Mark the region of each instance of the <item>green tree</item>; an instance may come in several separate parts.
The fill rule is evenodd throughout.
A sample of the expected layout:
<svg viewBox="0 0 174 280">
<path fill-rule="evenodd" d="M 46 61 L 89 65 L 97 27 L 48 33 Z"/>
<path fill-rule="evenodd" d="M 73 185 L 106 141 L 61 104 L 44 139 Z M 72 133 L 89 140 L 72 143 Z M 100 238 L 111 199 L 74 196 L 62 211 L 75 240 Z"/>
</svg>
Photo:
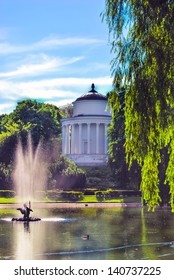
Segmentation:
<svg viewBox="0 0 174 280">
<path fill-rule="evenodd" d="M 9 164 L 13 158 L 15 148 L 19 137 L 24 145 L 27 143 L 28 132 L 32 133 L 31 134 L 34 146 L 38 145 L 39 141 L 49 145 L 49 142 L 53 143 L 53 138 L 57 139 L 60 135 L 61 131 L 60 118 L 61 120 L 61 114 L 59 110 L 56 106 L 45 104 L 30 100 L 24 100 L 26 101 L 19 102 L 15 110 L 11 114 L 7 115 L 2 115 L 0 119 L 0 162 L 7 164 Z"/>
<path fill-rule="evenodd" d="M 7 165 L 7 166 L 4 164 L 0 162 L 0 190 L 9 189 L 13 188 L 12 187 L 12 181 L 11 177 L 12 171 L 12 165 Z"/>
<path fill-rule="evenodd" d="M 19 123 L 21 128 L 20 129 L 24 134 L 25 136 L 25 131 L 23 131 L 23 127 L 28 126 L 28 131 L 29 129 L 31 133 L 35 143 L 37 145 L 40 140 L 46 142 L 52 138 L 50 137 L 58 137 L 61 131 L 60 121 L 61 115 L 59 108 L 53 105 L 41 103 L 36 101 L 30 100 L 24 100 L 26 101 L 19 102 L 15 110 L 12 114 L 12 118 L 14 123 Z"/>
<path fill-rule="evenodd" d="M 106 0 L 106 8 L 104 14 L 104 18 L 108 25 L 112 43 L 112 50 L 115 56 L 112 62 L 112 68 L 114 79 L 114 85 L 126 88 L 125 103 L 125 143 L 126 157 L 130 167 L 135 159 L 141 168 L 142 179 L 140 188 L 147 203 L 150 209 L 154 210 L 161 201 L 159 183 L 167 183 L 169 184 L 170 192 L 170 204 L 174 212 L 174 171 L 173 167 L 174 159 L 174 64 L 173 60 L 174 54 L 174 1 L 170 0 L 148 0 L 144 1 L 134 0 Z M 166 164 L 165 177 L 163 182 L 159 174 L 164 150 L 167 150 L 168 158 L 165 156 Z M 113 99 L 119 108 L 119 100 L 116 92 Z"/>
<path fill-rule="evenodd" d="M 73 115 L 73 105 L 74 104 L 70 103 L 65 105 L 61 107 L 60 106 L 60 111 L 61 111 L 64 118 L 72 117 Z"/>
<path fill-rule="evenodd" d="M 64 156 L 60 154 L 55 161 L 51 162 L 49 165 L 49 173 L 48 188 L 51 189 L 69 189 L 67 190 L 74 189 L 82 189 L 85 187 L 86 181 L 86 176 L 84 171 L 80 168 L 78 168 L 76 164 Z"/>
<path fill-rule="evenodd" d="M 134 162 L 129 171 L 128 169 L 128 165 L 126 161 L 126 156 L 124 147 L 125 141 L 125 136 L 124 132 L 125 122 L 124 111 L 125 101 L 124 103 L 125 95 L 125 90 L 123 89 L 118 92 L 116 88 L 120 104 L 120 109 L 115 108 L 115 100 L 114 102 L 115 91 L 113 91 L 108 94 L 108 98 L 110 105 L 112 113 L 112 118 L 111 123 L 108 130 L 109 144 L 109 153 L 110 155 L 109 160 L 109 164 L 113 172 L 115 179 L 117 182 L 119 187 L 126 189 L 127 188 L 135 189 L 139 189 L 140 181 L 140 169 L 138 165 Z"/>
</svg>

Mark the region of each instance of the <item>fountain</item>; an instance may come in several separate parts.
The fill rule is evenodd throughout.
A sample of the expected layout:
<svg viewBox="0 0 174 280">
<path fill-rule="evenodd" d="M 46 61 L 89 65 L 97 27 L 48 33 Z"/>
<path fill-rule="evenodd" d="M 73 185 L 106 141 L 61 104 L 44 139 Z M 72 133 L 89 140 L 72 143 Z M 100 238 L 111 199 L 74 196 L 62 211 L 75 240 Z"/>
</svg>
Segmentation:
<svg viewBox="0 0 174 280">
<path fill-rule="evenodd" d="M 22 218 L 12 218 L 12 221 L 16 221 L 29 222 L 34 221 L 38 221 L 42 220 L 40 218 L 30 217 L 30 212 L 34 212 L 33 211 L 31 208 L 31 203 L 29 200 L 29 205 L 28 207 L 25 203 L 24 206 L 24 208 L 17 208 L 17 210 L 19 210 L 23 216 Z"/>
<path fill-rule="evenodd" d="M 15 157 L 15 166 L 13 174 L 13 180 L 18 200 L 18 203 L 22 203 L 24 206 L 24 208 L 17 208 L 23 214 L 23 218 L 13 218 L 12 221 L 37 221 L 41 218 L 34 218 L 30 217 L 30 212 L 34 212 L 31 208 L 31 201 L 34 201 L 34 199 L 37 195 L 37 199 L 39 198 L 38 193 L 39 190 L 41 194 L 45 190 L 47 179 L 47 166 L 44 160 L 44 156 L 42 148 L 41 141 L 34 150 L 32 140 L 30 132 L 28 135 L 27 144 L 25 148 L 22 145 L 21 141 L 19 140 L 16 150 Z M 27 206 L 26 200 L 29 201 L 29 205 Z M 35 192 L 37 188 L 37 193 Z"/>
</svg>

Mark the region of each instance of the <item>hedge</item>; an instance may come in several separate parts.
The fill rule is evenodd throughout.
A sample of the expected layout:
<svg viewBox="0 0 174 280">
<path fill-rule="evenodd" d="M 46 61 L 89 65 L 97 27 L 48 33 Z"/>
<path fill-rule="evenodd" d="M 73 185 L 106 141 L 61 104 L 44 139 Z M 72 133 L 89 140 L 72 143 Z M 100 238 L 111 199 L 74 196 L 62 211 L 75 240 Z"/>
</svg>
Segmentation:
<svg viewBox="0 0 174 280">
<path fill-rule="evenodd" d="M 129 196 L 127 197 L 136 196 L 141 196 L 141 192 L 140 191 L 128 190 L 108 190 L 104 191 L 96 191 L 95 193 L 96 197 L 100 200 L 105 199 L 109 199 L 121 197 L 125 197 Z"/>
<path fill-rule="evenodd" d="M 64 200 L 77 201 L 83 199 L 84 193 L 79 191 L 66 191 L 52 190 L 48 190 L 46 194 L 48 199 L 57 200 Z"/>
<path fill-rule="evenodd" d="M 4 198 L 8 198 L 15 197 L 16 194 L 15 191 L 11 190 L 0 190 L 0 197 Z"/>
</svg>

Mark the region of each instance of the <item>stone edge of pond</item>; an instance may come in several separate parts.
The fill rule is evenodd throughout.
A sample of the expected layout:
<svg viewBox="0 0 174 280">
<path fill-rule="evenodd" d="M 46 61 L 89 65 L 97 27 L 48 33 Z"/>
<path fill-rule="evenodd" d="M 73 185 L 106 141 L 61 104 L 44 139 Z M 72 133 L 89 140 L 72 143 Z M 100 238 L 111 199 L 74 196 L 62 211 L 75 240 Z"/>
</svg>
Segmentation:
<svg viewBox="0 0 174 280">
<path fill-rule="evenodd" d="M 100 203 L 96 202 L 82 203 L 78 203 L 60 202 L 56 202 L 58 203 L 52 202 L 46 202 L 48 203 L 42 202 L 33 202 L 32 205 L 33 208 L 112 208 L 137 207 L 142 207 L 142 204 L 140 203 L 119 203 L 115 202 L 115 203 L 106 202 Z M 15 208 L 20 206 L 20 204 L 18 203 L 11 203 L 9 204 L 0 204 L 0 208 Z"/>
<path fill-rule="evenodd" d="M 114 202 L 116 203 L 106 202 L 100 202 L 78 203 L 60 202 L 33 202 L 32 204 L 32 208 L 59 208 L 63 209 L 65 208 L 69 209 L 74 208 L 144 208 L 142 207 L 147 208 L 147 206 L 146 206 L 141 203 L 122 203 Z M 17 208 L 21 206 L 21 204 L 17 203 L 12 203 L 8 204 L 0 204 L 0 209 L 9 208 Z M 157 206 L 157 209 L 171 209 L 170 206 Z"/>
</svg>

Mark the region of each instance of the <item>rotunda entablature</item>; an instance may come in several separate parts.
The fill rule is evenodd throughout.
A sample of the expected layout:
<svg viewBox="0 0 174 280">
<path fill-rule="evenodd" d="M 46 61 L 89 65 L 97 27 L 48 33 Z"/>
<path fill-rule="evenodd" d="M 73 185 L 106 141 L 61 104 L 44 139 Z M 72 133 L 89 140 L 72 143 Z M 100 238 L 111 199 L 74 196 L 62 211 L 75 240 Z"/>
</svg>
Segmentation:
<svg viewBox="0 0 174 280">
<path fill-rule="evenodd" d="M 82 115 L 78 116 L 69 118 L 65 118 L 61 119 L 62 126 L 63 125 L 72 125 L 76 123 L 76 124 L 81 123 L 103 123 L 110 124 L 111 118 L 112 117 L 105 115 L 107 116 L 101 115 L 103 116 L 97 115 L 87 115 L 83 116 Z"/>
</svg>

